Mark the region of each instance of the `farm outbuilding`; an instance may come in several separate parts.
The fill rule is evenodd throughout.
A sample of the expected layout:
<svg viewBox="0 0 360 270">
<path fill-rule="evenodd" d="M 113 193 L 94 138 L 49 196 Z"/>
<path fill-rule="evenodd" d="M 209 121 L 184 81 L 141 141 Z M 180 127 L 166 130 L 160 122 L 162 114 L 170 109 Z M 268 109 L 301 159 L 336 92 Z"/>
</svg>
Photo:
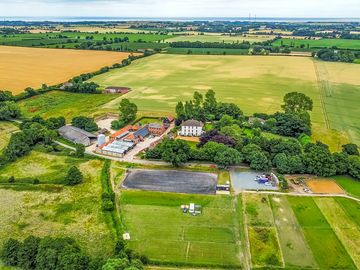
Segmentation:
<svg viewBox="0 0 360 270">
<path fill-rule="evenodd" d="M 110 86 L 105 89 L 105 93 L 111 93 L 113 94 L 117 93 L 121 94 L 125 94 L 131 91 L 131 88 L 125 87 L 120 87 Z"/>
<path fill-rule="evenodd" d="M 157 123 L 150 123 L 148 126 L 149 131 L 152 135 L 159 136 L 163 134 L 166 130 L 166 127 L 164 125 Z"/>
<path fill-rule="evenodd" d="M 59 134 L 64 138 L 68 140 L 78 144 L 82 144 L 86 146 L 90 145 L 97 140 L 97 136 L 93 134 L 79 128 L 70 125 L 66 125 L 58 129 Z"/>
</svg>

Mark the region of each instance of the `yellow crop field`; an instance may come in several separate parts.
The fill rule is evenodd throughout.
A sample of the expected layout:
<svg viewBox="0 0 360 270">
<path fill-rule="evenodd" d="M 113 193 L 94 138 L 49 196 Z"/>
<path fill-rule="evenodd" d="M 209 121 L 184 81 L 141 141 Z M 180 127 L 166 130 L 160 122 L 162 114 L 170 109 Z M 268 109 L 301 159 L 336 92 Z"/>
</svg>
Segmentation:
<svg viewBox="0 0 360 270">
<path fill-rule="evenodd" d="M 94 71 L 102 67 L 111 65 L 119 62 L 128 57 L 129 53 L 97 51 L 71 50 L 14 47 L 0 46 L 0 89 L 5 89 L 11 91 L 15 94 L 19 93 L 27 87 L 37 88 L 44 84 L 52 85 L 64 82 L 77 75 Z"/>
</svg>

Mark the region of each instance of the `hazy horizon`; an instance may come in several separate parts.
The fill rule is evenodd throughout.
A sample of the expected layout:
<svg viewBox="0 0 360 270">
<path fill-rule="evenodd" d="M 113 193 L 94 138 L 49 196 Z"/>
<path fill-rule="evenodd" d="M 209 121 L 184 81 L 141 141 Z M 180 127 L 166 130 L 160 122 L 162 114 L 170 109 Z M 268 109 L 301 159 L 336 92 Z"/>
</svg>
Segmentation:
<svg viewBox="0 0 360 270">
<path fill-rule="evenodd" d="M 360 6 L 358 0 L 333 0 L 325 4 L 320 0 L 307 0 L 297 1 L 275 0 L 230 0 L 226 1 L 216 0 L 197 0 L 196 2 L 189 0 L 78 0 L 0 0 L 0 17 L 51 17 L 55 16 L 60 17 L 108 17 L 171 18 L 193 17 L 200 18 L 204 17 L 217 18 L 231 17 L 238 18 L 247 18 L 251 13 L 251 17 L 266 18 L 358 18 L 360 13 Z"/>
</svg>

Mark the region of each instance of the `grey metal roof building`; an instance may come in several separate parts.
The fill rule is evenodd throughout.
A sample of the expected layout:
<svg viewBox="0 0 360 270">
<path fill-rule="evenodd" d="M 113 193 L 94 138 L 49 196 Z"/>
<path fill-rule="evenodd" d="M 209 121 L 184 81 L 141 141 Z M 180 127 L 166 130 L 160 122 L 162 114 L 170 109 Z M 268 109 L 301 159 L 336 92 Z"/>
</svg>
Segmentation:
<svg viewBox="0 0 360 270">
<path fill-rule="evenodd" d="M 99 151 L 103 154 L 122 157 L 129 151 L 134 148 L 135 144 L 136 143 L 124 141 L 114 141 L 103 148 Z"/>
<path fill-rule="evenodd" d="M 164 126 L 158 123 L 151 123 L 147 126 L 150 128 L 160 129 Z"/>
<path fill-rule="evenodd" d="M 97 136 L 93 134 L 79 128 L 70 125 L 66 125 L 58 129 L 59 134 L 64 138 L 78 144 L 82 144 L 86 146 L 88 146 L 91 144 L 92 140 L 96 140 Z"/>
<path fill-rule="evenodd" d="M 136 137 L 140 137 L 144 138 L 150 134 L 148 127 L 149 126 L 144 126 L 144 127 L 135 132 L 134 135 Z"/>
</svg>

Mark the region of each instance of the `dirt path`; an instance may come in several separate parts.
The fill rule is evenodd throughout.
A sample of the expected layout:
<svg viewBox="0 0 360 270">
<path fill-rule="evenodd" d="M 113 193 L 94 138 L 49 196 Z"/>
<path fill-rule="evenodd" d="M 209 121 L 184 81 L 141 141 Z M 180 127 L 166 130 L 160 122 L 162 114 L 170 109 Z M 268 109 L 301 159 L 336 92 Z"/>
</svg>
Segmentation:
<svg viewBox="0 0 360 270">
<path fill-rule="evenodd" d="M 360 202 L 360 199 L 346 194 L 330 194 L 332 193 L 326 194 L 317 194 L 311 193 L 313 194 L 295 193 L 278 192 L 274 191 L 254 191 L 246 190 L 248 191 L 243 191 L 243 193 L 265 194 L 274 195 L 284 195 L 302 197 L 338 197 L 347 198 L 355 201 Z"/>
<path fill-rule="evenodd" d="M 315 60 L 313 60 L 314 68 L 316 75 L 319 90 L 321 106 L 323 111 L 325 123 L 327 129 L 330 129 L 330 124 L 325 104 L 325 96 L 331 96 L 331 90 L 329 84 L 329 83 L 326 78 L 327 73 L 326 69 L 320 71 L 318 65 Z"/>
</svg>

